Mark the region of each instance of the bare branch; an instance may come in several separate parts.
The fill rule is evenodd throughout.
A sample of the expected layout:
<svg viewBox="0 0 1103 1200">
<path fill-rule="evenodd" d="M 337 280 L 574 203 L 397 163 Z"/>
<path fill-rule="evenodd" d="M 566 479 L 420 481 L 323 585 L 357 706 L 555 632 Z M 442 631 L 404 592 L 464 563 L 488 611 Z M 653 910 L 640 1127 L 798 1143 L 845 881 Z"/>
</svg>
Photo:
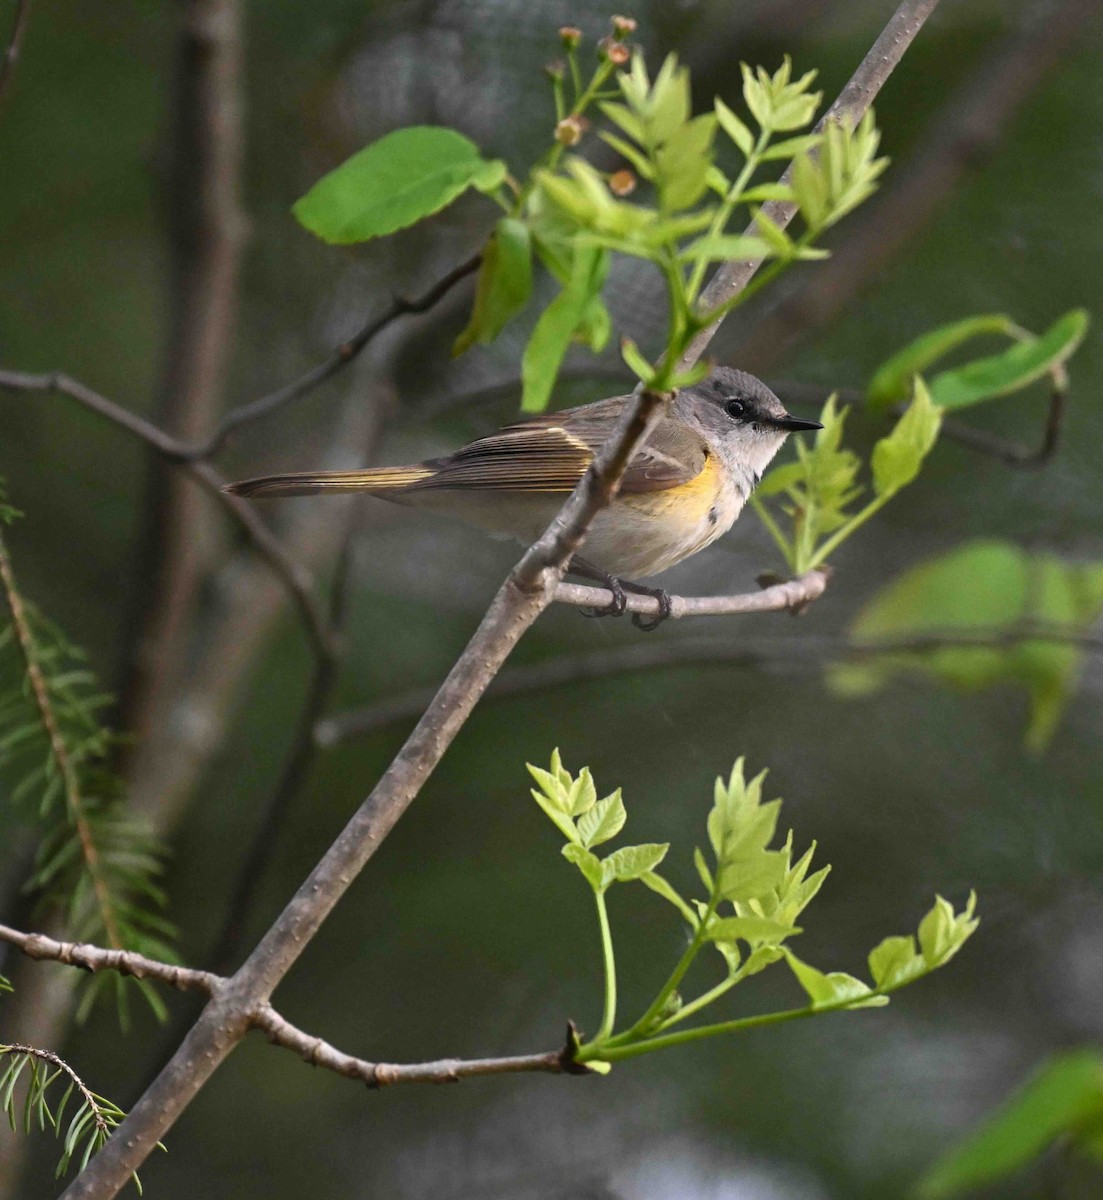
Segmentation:
<svg viewBox="0 0 1103 1200">
<path fill-rule="evenodd" d="M 11 83 L 19 60 L 29 21 L 30 9 L 30 0 L 17 0 L 12 30 L 4 55 L 0 60 L 0 102 L 4 99 L 5 94 Z"/>
<path fill-rule="evenodd" d="M 265 1003 L 252 1018 L 252 1026 L 263 1031 L 270 1042 L 292 1050 L 310 1064 L 328 1069 L 348 1078 L 357 1079 L 374 1088 L 403 1083 L 448 1083 L 475 1076 L 539 1072 L 558 1074 L 589 1073 L 572 1063 L 566 1050 L 516 1056 L 468 1060 L 451 1058 L 414 1064 L 397 1064 L 370 1062 L 344 1053 L 322 1039 L 308 1034 L 291 1024 Z"/>
<path fill-rule="evenodd" d="M 799 612 L 823 595 L 831 573 L 823 568 L 813 570 L 797 579 L 774 584 L 758 592 L 725 596 L 705 597 L 671 596 L 670 618 L 712 615 L 730 615 L 782 611 Z M 609 605 L 614 597 L 608 589 L 561 582 L 555 590 L 554 601 L 580 607 L 602 608 Z M 656 597 L 627 593 L 626 598 L 626 612 L 657 616 L 660 612 L 660 603 Z"/>
<path fill-rule="evenodd" d="M 791 353 L 797 342 L 839 315 L 869 281 L 879 279 L 889 263 L 926 228 L 964 177 L 989 158 L 1021 104 L 1068 52 L 1082 44 L 1077 37 L 1087 21 L 1099 12 L 1099 0 L 1046 1 L 1029 7 L 1024 18 L 956 92 L 929 125 L 919 145 L 904 164 L 892 172 L 889 187 L 846 227 L 848 231 L 833 247 L 831 259 L 810 274 L 738 343 L 737 358 L 744 368 L 760 375 Z M 1023 454 L 979 441 L 973 446 L 1015 465 L 1022 465 Z M 965 427 L 963 442 L 973 431 Z"/>
<path fill-rule="evenodd" d="M 316 649 L 325 649 L 328 643 L 326 623 L 319 607 L 310 573 L 289 557 L 272 531 L 258 515 L 255 507 L 221 490 L 228 481 L 213 465 L 203 461 L 189 462 L 185 445 L 150 422 L 111 401 L 80 382 L 60 373 L 37 375 L 0 369 L 0 389 L 15 392 L 59 392 L 129 432 L 150 446 L 168 461 L 180 463 L 240 526 L 255 549 L 279 578 L 298 606 L 309 638 Z"/>
<path fill-rule="evenodd" d="M 39 933 L 26 933 L 0 924 L 0 940 L 18 948 L 29 958 L 40 961 L 53 961 L 93 972 L 107 970 L 139 979 L 157 980 L 179 990 L 199 991 L 212 996 L 225 981 L 211 973 L 155 960 L 131 951 L 108 949 L 85 943 L 75 943 L 60 941 Z"/>
<path fill-rule="evenodd" d="M 292 1050 L 308 1063 L 376 1087 L 415 1082 L 445 1083 L 473 1076 L 531 1072 L 588 1074 L 586 1070 L 571 1063 L 569 1042 L 559 1051 L 517 1056 L 465 1060 L 452 1058 L 412 1064 L 375 1063 L 348 1055 L 324 1040 L 296 1027 L 265 1001 L 248 1013 L 250 1026 L 264 1032 L 271 1043 Z M 25 933 L 0 924 L 0 940 L 16 947 L 33 960 L 56 962 L 94 972 L 107 970 L 145 980 L 154 980 L 181 991 L 197 991 L 214 997 L 229 981 L 220 975 L 154 960 L 132 952 L 111 950 L 89 944 L 61 942 L 38 933 Z M 13 1045 L 7 1048 L 56 1060 L 45 1053 Z"/>
<path fill-rule="evenodd" d="M 477 254 L 455 268 L 415 300 L 395 297 L 386 311 L 369 321 L 351 338 L 336 348 L 328 358 L 287 385 L 235 409 L 225 416 L 212 437 L 189 448 L 185 453 L 186 458 L 209 458 L 218 453 L 232 434 L 243 425 L 266 417 L 316 388 L 354 360 L 376 336 L 402 316 L 425 313 L 441 301 L 454 286 L 477 270 L 482 260 L 481 254 Z"/>
<path fill-rule="evenodd" d="M 903 0 L 873 46 L 816 128 L 820 131 L 828 120 L 841 121 L 854 128 L 868 109 L 937 4 L 939 0 Z M 727 262 L 719 267 L 701 295 L 700 305 L 704 312 L 729 301 L 743 291 L 759 268 L 762 260 Z M 719 321 L 704 330 L 695 338 L 680 365 L 683 370 L 697 362 L 720 326 Z M 795 202 L 770 201 L 762 206 L 765 214 L 784 229 L 798 212 Z M 791 183 L 791 167 L 780 177 L 783 183 Z M 747 232 L 752 236 L 758 232 L 753 222 Z"/>
</svg>

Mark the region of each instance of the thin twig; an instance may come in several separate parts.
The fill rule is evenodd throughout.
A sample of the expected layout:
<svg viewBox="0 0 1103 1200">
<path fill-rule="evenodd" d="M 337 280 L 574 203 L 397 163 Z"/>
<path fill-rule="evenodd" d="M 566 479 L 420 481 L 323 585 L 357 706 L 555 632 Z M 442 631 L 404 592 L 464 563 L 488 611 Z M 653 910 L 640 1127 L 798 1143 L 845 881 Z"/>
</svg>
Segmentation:
<svg viewBox="0 0 1103 1200">
<path fill-rule="evenodd" d="M 92 1114 L 93 1121 L 101 1137 L 105 1139 L 110 1137 L 113 1126 L 104 1116 L 104 1109 L 100 1100 L 86 1085 L 73 1068 L 56 1053 L 26 1044 L 10 1043 L 0 1043 L 0 1054 L 11 1055 L 26 1055 L 49 1064 L 58 1072 L 65 1075 L 82 1098 L 84 1105 Z"/>
<path fill-rule="evenodd" d="M 968 173 L 977 170 L 1001 144 L 1006 128 L 1024 102 L 1069 51 L 1082 44 L 1078 37 L 1087 21 L 1100 13 L 1099 0 L 1047 0 L 1030 6 L 1011 31 L 930 122 L 918 146 L 902 166 L 891 171 L 888 187 L 845 227 L 847 231 L 832 248 L 832 258 L 801 278 L 801 285 L 782 300 L 739 341 L 734 355 L 745 369 L 761 375 L 791 354 L 796 343 L 843 312 L 868 283 L 880 279 L 888 266 L 929 225 Z M 1015 465 L 1022 465 L 1020 455 L 978 442 L 975 447 Z"/>
<path fill-rule="evenodd" d="M 477 270 L 482 260 L 481 253 L 473 256 L 448 273 L 419 297 L 412 299 L 395 297 L 384 312 L 368 321 L 355 335 L 339 346 L 323 361 L 290 383 L 253 401 L 242 405 L 228 413 L 210 438 L 186 449 L 185 457 L 191 459 L 213 457 L 222 449 L 231 435 L 242 426 L 268 416 L 317 387 L 353 361 L 376 336 L 402 316 L 423 314 L 440 302 L 454 286 Z"/>
<path fill-rule="evenodd" d="M 308 1063 L 347 1077 L 361 1080 L 373 1088 L 411 1082 L 444 1083 L 475 1076 L 528 1072 L 588 1074 L 587 1070 L 571 1063 L 569 1040 L 562 1050 L 525 1055 L 475 1059 L 450 1058 L 414 1064 L 375 1063 L 346 1054 L 322 1039 L 294 1026 L 266 1001 L 257 1004 L 248 1014 L 249 1026 L 264 1032 L 270 1043 L 292 1050 Z M 37 933 L 26 933 L 0 924 L 0 941 L 16 947 L 32 960 L 56 962 L 92 972 L 109 971 L 144 980 L 154 980 L 175 989 L 214 996 L 230 982 L 222 975 L 155 960 L 134 952 L 111 950 L 90 944 L 62 942 Z M 28 1046 L 9 1046 L 14 1052 L 29 1051 Z M 41 1057 L 46 1053 L 29 1050 Z"/>
<path fill-rule="evenodd" d="M 30 0 L 17 0 L 12 30 L 4 55 L 0 60 L 0 102 L 4 99 L 5 94 L 11 83 L 19 60 L 29 21 L 30 9 Z"/>
<path fill-rule="evenodd" d="M 903 0 L 867 55 L 815 129 L 820 130 L 831 120 L 840 121 L 853 128 L 868 109 L 937 4 L 939 0 Z M 699 298 L 702 311 L 708 311 L 731 300 L 745 288 L 759 268 L 762 260 L 724 262 L 717 270 Z M 774 200 L 763 205 L 762 210 L 774 223 L 785 229 L 799 210 L 794 202 Z M 701 356 L 719 327 L 718 322 L 704 330 L 695 338 L 680 364 L 683 369 L 693 365 Z M 789 166 L 779 182 L 790 183 L 792 170 Z M 752 222 L 747 231 L 748 235 L 757 235 L 757 225 Z"/>
<path fill-rule="evenodd" d="M 279 578 L 298 606 L 308 637 L 316 650 L 322 650 L 329 643 L 326 622 L 317 602 L 311 573 L 289 557 L 272 531 L 257 514 L 255 507 L 221 490 L 228 481 L 214 466 L 204 461 L 188 462 L 186 445 L 155 425 L 60 372 L 38 375 L 0 369 L 0 389 L 19 393 L 56 391 L 74 400 L 140 439 L 168 461 L 180 463 L 227 512 L 242 529 L 255 549 Z"/>
<path fill-rule="evenodd" d="M 4 593 L 24 668 L 41 724 L 46 733 L 51 755 L 61 780 L 70 820 L 77 837 L 108 940 L 115 948 L 122 944 L 110 890 L 103 876 L 99 849 L 88 820 L 78 772 L 55 714 L 47 683 L 40 667 L 33 633 L 21 593 L 17 587 L 5 537 L 0 530 L 0 585 Z"/>
<path fill-rule="evenodd" d="M 755 639 L 753 643 L 733 643 L 730 639 L 682 637 L 641 641 L 609 649 L 560 655 L 541 662 L 503 670 L 486 691 L 487 700 L 539 693 L 555 687 L 576 685 L 631 672 L 683 668 L 691 665 L 768 667 L 779 663 L 818 668 L 824 660 L 873 658 L 886 655 L 933 653 L 949 649 L 1007 648 L 1030 640 L 1065 645 L 1093 654 L 1103 654 L 1103 635 L 1043 624 L 1021 623 L 1011 629 L 941 630 L 919 635 L 858 642 L 841 634 L 807 635 L 781 638 Z M 416 718 L 432 697 L 433 688 L 420 688 L 318 721 L 314 735 L 320 746 L 328 747 L 351 738 L 370 734 L 399 722 Z"/>
<path fill-rule="evenodd" d="M 308 1063 L 366 1083 L 369 1087 L 376 1088 L 402 1083 L 450 1083 L 477 1076 L 539 1072 L 558 1074 L 589 1074 L 586 1070 L 572 1064 L 568 1049 L 527 1055 L 477 1059 L 449 1058 L 421 1063 L 405 1064 L 373 1062 L 348 1055 L 320 1038 L 307 1034 L 287 1021 L 268 1005 L 263 1005 L 252 1019 L 252 1026 L 263 1031 L 271 1042 L 294 1051 Z"/>
<path fill-rule="evenodd" d="M 94 972 L 107 970 L 138 979 L 155 980 L 181 991 L 198 991 L 212 996 L 225 981 L 215 974 L 153 959 L 133 951 L 105 948 L 86 943 L 76 943 L 61 941 L 40 933 L 28 933 L 0 924 L 0 940 L 16 947 L 29 958 L 39 961 L 52 961 Z"/>
<path fill-rule="evenodd" d="M 778 583 L 756 592 L 725 596 L 695 597 L 670 596 L 670 614 L 671 619 L 694 616 L 743 614 L 782 611 L 798 613 L 820 597 L 826 589 L 830 572 L 821 568 L 813 570 L 795 580 Z M 586 585 L 559 583 L 554 596 L 556 602 L 581 607 L 605 608 L 615 599 L 609 590 Z M 626 612 L 657 616 L 661 610 L 657 597 L 628 593 L 626 597 Z"/>
</svg>

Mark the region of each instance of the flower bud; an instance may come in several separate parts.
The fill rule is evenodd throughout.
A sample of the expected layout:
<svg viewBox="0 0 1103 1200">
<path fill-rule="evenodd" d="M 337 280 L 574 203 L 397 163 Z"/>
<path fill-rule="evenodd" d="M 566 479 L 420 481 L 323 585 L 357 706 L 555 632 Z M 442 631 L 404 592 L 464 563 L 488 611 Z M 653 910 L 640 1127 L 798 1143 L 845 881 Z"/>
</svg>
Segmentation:
<svg viewBox="0 0 1103 1200">
<path fill-rule="evenodd" d="M 558 32 L 563 47 L 568 51 L 572 51 L 577 48 L 582 38 L 582 31 L 576 27 L 570 26 L 564 26 L 559 29 Z"/>
<path fill-rule="evenodd" d="M 614 38 L 619 41 L 624 40 L 627 36 L 635 31 L 637 27 L 637 21 L 632 18 L 618 15 L 614 15 L 611 19 Z"/>
<path fill-rule="evenodd" d="M 600 42 L 598 48 L 601 57 L 618 66 L 626 64 L 632 55 L 628 47 L 610 36 Z"/>
<path fill-rule="evenodd" d="M 555 135 L 556 141 L 565 146 L 572 147 L 580 142 L 587 124 L 584 118 L 572 115 L 565 118 L 556 124 Z"/>
<path fill-rule="evenodd" d="M 554 60 L 544 65 L 543 69 L 546 76 L 552 80 L 563 80 L 566 68 L 563 60 Z"/>
<path fill-rule="evenodd" d="M 637 186 L 637 177 L 630 169 L 621 169 L 611 174 L 608 178 L 608 185 L 611 192 L 618 197 L 623 197 L 631 194 Z"/>
</svg>

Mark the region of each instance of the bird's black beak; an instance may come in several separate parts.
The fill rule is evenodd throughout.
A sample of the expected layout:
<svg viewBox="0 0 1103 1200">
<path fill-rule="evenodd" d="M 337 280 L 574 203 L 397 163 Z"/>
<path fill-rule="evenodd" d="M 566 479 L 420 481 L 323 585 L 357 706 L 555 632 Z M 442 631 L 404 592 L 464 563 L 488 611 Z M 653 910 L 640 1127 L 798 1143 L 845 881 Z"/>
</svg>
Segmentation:
<svg viewBox="0 0 1103 1200">
<path fill-rule="evenodd" d="M 787 432 L 793 432 L 811 430 L 819 430 L 824 427 L 819 421 L 797 418 L 787 414 L 779 418 L 775 418 L 770 421 L 774 426 Z"/>
</svg>

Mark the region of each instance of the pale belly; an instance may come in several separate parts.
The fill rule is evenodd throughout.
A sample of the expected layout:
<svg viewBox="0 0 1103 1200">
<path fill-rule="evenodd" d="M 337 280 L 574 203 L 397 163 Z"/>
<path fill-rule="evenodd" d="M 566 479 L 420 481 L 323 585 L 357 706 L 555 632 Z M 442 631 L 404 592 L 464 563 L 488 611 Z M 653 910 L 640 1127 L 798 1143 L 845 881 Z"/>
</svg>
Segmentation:
<svg viewBox="0 0 1103 1200">
<path fill-rule="evenodd" d="M 742 498 L 733 487 L 708 487 L 683 487 L 669 492 L 643 493 L 616 499 L 611 506 L 597 515 L 578 554 L 588 562 L 614 576 L 635 580 L 657 574 L 704 548 L 729 529 L 742 508 Z M 509 536 L 529 545 L 543 533 L 566 498 L 566 494 L 533 494 L 467 490 L 463 492 L 425 489 L 404 498 L 421 508 L 452 515 L 495 534 Z"/>
</svg>

